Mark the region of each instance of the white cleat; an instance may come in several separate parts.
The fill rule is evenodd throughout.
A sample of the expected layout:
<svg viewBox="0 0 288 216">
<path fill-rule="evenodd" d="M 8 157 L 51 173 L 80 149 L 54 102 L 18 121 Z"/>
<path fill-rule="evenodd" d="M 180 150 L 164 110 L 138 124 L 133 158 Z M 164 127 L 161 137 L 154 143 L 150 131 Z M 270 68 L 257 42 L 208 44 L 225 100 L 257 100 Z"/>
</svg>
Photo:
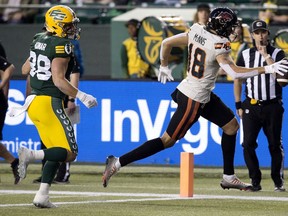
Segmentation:
<svg viewBox="0 0 288 216">
<path fill-rule="evenodd" d="M 29 163 L 33 157 L 32 155 L 32 151 L 26 148 L 22 147 L 18 150 L 19 163 L 18 168 L 18 170 L 19 176 L 22 181 L 26 176 L 27 170 L 27 166 L 28 168 Z"/>
<path fill-rule="evenodd" d="M 103 173 L 102 179 L 103 187 L 107 187 L 108 185 L 108 181 L 109 183 L 110 178 L 118 172 L 120 168 L 117 168 L 116 163 L 116 162 L 120 159 L 112 155 L 111 155 L 109 156 L 108 156 L 106 160 L 106 164 L 105 171 Z"/>
<path fill-rule="evenodd" d="M 250 190 L 252 186 L 251 184 L 248 184 L 241 181 L 238 177 L 234 176 L 234 178 L 233 179 L 229 181 L 229 180 L 223 178 L 221 182 L 220 181 L 220 185 L 224 190 L 227 189 L 235 189 L 244 190 L 242 191 Z"/>
<path fill-rule="evenodd" d="M 41 208 L 57 208 L 57 206 L 50 202 L 49 199 L 49 195 L 43 195 L 38 192 L 37 192 L 34 198 L 33 203 L 36 207 Z"/>
</svg>

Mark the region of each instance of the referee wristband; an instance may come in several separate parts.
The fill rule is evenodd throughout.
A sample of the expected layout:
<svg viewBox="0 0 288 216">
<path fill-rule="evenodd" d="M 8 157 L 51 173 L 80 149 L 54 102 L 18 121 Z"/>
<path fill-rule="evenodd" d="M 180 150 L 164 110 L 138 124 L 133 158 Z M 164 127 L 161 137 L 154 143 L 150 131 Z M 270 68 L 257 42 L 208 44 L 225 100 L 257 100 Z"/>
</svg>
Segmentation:
<svg viewBox="0 0 288 216">
<path fill-rule="evenodd" d="M 68 101 L 73 102 L 75 102 L 75 99 L 73 98 L 69 98 Z"/>
<path fill-rule="evenodd" d="M 237 110 L 242 108 L 242 102 L 240 100 L 239 102 L 235 102 L 235 105 Z"/>
</svg>

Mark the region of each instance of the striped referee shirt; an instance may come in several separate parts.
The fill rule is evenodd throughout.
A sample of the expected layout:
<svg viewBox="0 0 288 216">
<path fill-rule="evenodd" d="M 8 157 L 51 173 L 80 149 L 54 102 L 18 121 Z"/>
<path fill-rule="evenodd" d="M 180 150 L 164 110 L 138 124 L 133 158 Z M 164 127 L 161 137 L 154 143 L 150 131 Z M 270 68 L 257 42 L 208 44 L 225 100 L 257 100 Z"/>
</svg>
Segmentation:
<svg viewBox="0 0 288 216">
<path fill-rule="evenodd" d="M 269 100 L 276 98 L 282 99 L 282 88 L 277 82 L 273 74 L 262 74 L 246 79 L 246 85 L 245 89 L 246 97 L 253 99 L 264 101 Z M 236 63 L 239 67 L 240 66 L 248 68 L 259 67 L 267 65 L 267 63 L 262 55 L 258 51 L 256 47 L 252 47 L 243 51 L 242 52 Z M 285 54 L 283 50 L 274 47 L 269 44 L 267 47 L 267 53 L 271 55 L 272 59 L 276 62 L 279 61 L 285 57 Z"/>
</svg>

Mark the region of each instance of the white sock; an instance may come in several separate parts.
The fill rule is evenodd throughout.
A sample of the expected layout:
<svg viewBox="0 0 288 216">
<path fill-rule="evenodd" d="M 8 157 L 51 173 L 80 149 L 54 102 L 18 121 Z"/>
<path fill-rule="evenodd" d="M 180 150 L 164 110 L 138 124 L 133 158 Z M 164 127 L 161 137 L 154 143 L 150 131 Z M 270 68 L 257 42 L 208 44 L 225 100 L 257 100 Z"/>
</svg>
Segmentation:
<svg viewBox="0 0 288 216">
<path fill-rule="evenodd" d="M 49 193 L 49 189 L 50 187 L 48 183 L 41 183 L 40 185 L 39 192 L 43 195 L 48 195 Z"/>
<path fill-rule="evenodd" d="M 231 181 L 235 178 L 235 174 L 231 175 L 229 175 L 223 174 L 223 179 L 228 180 L 226 181 Z"/>
<path fill-rule="evenodd" d="M 118 157 L 117 160 L 115 164 L 115 165 L 118 171 L 121 167 L 121 165 Z"/>
<path fill-rule="evenodd" d="M 32 153 L 34 153 L 35 160 L 40 160 L 44 159 L 44 151 L 42 150 L 36 150 Z"/>
</svg>

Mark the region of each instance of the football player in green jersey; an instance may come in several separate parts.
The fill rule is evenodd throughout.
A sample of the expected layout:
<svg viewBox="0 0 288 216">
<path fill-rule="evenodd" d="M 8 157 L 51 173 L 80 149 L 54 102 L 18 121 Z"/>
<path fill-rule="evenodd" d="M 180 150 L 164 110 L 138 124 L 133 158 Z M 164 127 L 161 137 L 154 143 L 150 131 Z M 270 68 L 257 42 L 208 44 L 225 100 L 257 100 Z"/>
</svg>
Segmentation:
<svg viewBox="0 0 288 216">
<path fill-rule="evenodd" d="M 27 108 L 28 115 L 35 125 L 37 129 L 41 139 L 45 144 L 48 149 L 42 150 L 31 150 L 23 147 L 19 149 L 18 153 L 19 157 L 19 173 L 21 180 L 26 177 L 27 168 L 30 161 L 43 159 L 47 160 L 42 172 L 42 178 L 40 187 L 33 201 L 34 205 L 41 208 L 52 208 L 56 206 L 49 201 L 49 187 L 50 187 L 56 172 L 61 162 L 71 162 L 75 160 L 78 151 L 78 147 L 75 138 L 73 127 L 64 110 L 63 101 L 66 94 L 71 98 L 77 98 L 88 108 L 96 106 L 97 102 L 96 98 L 79 90 L 68 81 L 65 77 L 66 71 L 71 71 L 74 64 L 73 55 L 73 48 L 71 43 L 71 39 L 79 38 L 79 29 L 76 27 L 79 20 L 73 10 L 67 6 L 62 5 L 58 5 L 49 9 L 45 16 L 45 26 L 47 31 L 36 35 L 30 47 L 30 55 L 22 67 L 22 74 L 29 75 L 30 79 L 31 93 L 27 98 L 23 107 Z"/>
</svg>

